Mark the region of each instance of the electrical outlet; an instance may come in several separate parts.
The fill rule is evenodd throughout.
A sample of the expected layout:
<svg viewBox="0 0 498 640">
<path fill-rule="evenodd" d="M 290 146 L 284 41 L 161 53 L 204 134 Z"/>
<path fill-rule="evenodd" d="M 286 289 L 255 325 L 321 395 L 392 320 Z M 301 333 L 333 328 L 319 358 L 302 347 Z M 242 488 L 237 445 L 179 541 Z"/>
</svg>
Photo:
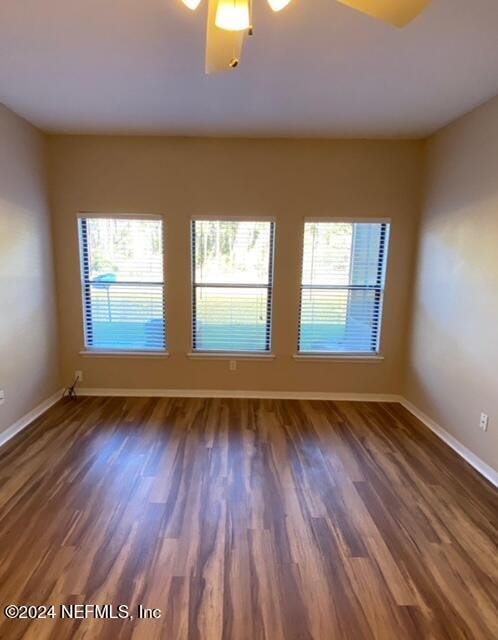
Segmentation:
<svg viewBox="0 0 498 640">
<path fill-rule="evenodd" d="M 4 403 L 5 401 L 5 391 L 0 389 L 0 405 Z"/>
<path fill-rule="evenodd" d="M 74 378 L 78 380 L 78 382 L 83 382 L 83 372 L 81 371 L 75 371 Z"/>
<path fill-rule="evenodd" d="M 480 422 L 480 429 L 485 432 L 487 431 L 489 422 L 489 417 L 486 413 L 481 413 Z"/>
<path fill-rule="evenodd" d="M 236 371 L 237 369 L 237 362 L 234 360 L 230 360 L 229 363 L 229 370 L 232 371 Z"/>
</svg>

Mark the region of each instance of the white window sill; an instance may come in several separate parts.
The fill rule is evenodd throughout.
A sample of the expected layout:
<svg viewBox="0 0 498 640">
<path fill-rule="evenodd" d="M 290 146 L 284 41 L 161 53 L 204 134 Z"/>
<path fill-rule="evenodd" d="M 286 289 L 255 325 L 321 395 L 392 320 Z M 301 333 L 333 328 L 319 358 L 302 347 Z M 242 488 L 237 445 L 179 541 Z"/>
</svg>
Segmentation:
<svg viewBox="0 0 498 640">
<path fill-rule="evenodd" d="M 94 350 L 90 349 L 80 351 L 78 354 L 84 357 L 98 357 L 111 358 L 115 357 L 120 358 L 167 358 L 170 354 L 165 351 L 143 351 L 109 350 L 100 350 L 96 349 Z"/>
<path fill-rule="evenodd" d="M 240 360 L 244 359 L 251 360 L 273 360 L 276 356 L 271 353 L 262 353 L 240 352 L 192 352 L 187 354 L 187 357 L 191 359 L 214 360 Z"/>
<path fill-rule="evenodd" d="M 377 354 L 370 355 L 338 354 L 300 353 L 293 356 L 294 359 L 300 361 L 326 361 L 352 363 L 369 363 L 373 364 L 383 362 L 385 357 Z"/>
</svg>

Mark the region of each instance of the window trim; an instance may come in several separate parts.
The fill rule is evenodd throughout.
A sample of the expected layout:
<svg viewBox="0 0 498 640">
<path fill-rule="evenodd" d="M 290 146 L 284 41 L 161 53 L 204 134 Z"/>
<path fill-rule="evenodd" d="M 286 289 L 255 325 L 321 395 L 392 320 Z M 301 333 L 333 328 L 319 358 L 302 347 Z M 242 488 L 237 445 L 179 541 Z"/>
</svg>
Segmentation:
<svg viewBox="0 0 498 640">
<path fill-rule="evenodd" d="M 241 216 L 219 215 L 193 215 L 190 220 L 191 275 L 191 351 L 186 355 L 193 359 L 211 358 L 218 359 L 222 358 L 235 359 L 247 357 L 270 359 L 275 357 L 272 351 L 273 327 L 273 311 L 275 258 L 276 218 L 271 216 Z M 270 222 L 269 272 L 269 279 L 268 284 L 258 284 L 216 283 L 198 284 L 195 279 L 196 263 L 195 225 L 196 221 L 225 221 L 248 222 Z M 196 299 L 196 287 L 234 289 L 239 288 L 264 289 L 268 290 L 267 303 L 267 317 L 266 349 L 257 351 L 203 350 L 197 349 L 195 345 Z"/>
<path fill-rule="evenodd" d="M 309 223 L 359 223 L 382 224 L 392 224 L 392 219 L 387 217 L 325 217 L 319 217 L 304 217 L 304 224 Z M 303 233 L 304 231 L 304 225 L 303 227 Z"/>
<path fill-rule="evenodd" d="M 293 355 L 293 359 L 300 361 L 329 361 L 355 363 L 368 363 L 375 364 L 383 362 L 386 358 L 380 354 L 341 352 L 343 353 L 323 352 L 300 352 Z"/>
<path fill-rule="evenodd" d="M 127 351 L 116 349 L 117 350 L 107 349 L 98 349 L 87 348 L 80 351 L 79 355 L 83 357 L 93 357 L 112 358 L 116 357 L 147 358 L 167 358 L 171 355 L 169 352 L 161 350 L 139 351 Z"/>
<path fill-rule="evenodd" d="M 93 356 L 102 357 L 169 357 L 168 347 L 167 320 L 166 262 L 166 227 L 164 214 L 124 213 L 109 213 L 80 211 L 76 213 L 77 229 L 77 238 L 79 253 L 83 335 L 83 345 L 79 352 L 80 356 L 89 357 Z M 162 281 L 163 299 L 164 347 L 147 350 L 141 349 L 117 349 L 94 347 L 88 344 L 86 302 L 86 297 L 89 293 L 89 285 L 86 281 L 85 274 L 85 264 L 88 264 L 88 255 L 84 256 L 88 251 L 88 241 L 82 243 L 81 230 L 83 226 L 83 222 L 92 219 L 118 219 L 142 221 L 147 220 L 161 220 L 162 234 L 162 255 L 163 277 Z"/>
<path fill-rule="evenodd" d="M 276 216 L 256 216 L 250 215 L 246 216 L 242 215 L 226 215 L 222 214 L 218 215 L 214 214 L 193 214 L 190 219 L 191 223 L 195 221 L 227 221 L 250 222 L 271 222 L 276 224 Z"/>
<path fill-rule="evenodd" d="M 306 223 L 347 223 L 354 224 L 358 223 L 377 224 L 383 225 L 385 234 L 382 243 L 382 248 L 380 252 L 383 256 L 383 269 L 381 274 L 377 273 L 377 281 L 381 279 L 383 283 L 379 305 L 379 317 L 383 320 L 384 301 L 387 288 L 388 260 L 390 256 L 389 247 L 392 230 L 392 219 L 388 217 L 360 217 L 314 216 L 312 217 L 304 217 L 302 227 L 300 260 L 301 266 L 299 284 L 299 301 L 297 331 L 297 349 L 293 356 L 296 361 L 324 361 L 328 360 L 340 362 L 375 363 L 383 362 L 385 358 L 382 348 L 383 322 L 381 321 L 378 332 L 376 350 L 367 352 L 329 352 L 307 351 L 300 350 L 301 322 L 302 298 L 303 288 L 314 288 L 313 285 L 303 286 L 304 260 L 304 246 Z M 351 290 L 357 288 L 353 285 L 336 286 L 332 285 L 315 285 L 319 289 L 335 289 L 342 288 Z M 378 284 L 367 287 L 357 287 L 361 290 L 368 288 L 378 290 Z"/>
<path fill-rule="evenodd" d="M 77 219 L 83 218 L 84 219 L 120 219 L 143 220 L 159 220 L 164 221 L 164 215 L 160 214 L 144 213 L 129 213 L 125 212 L 121 213 L 113 212 L 109 213 L 105 213 L 89 211 L 81 211 L 77 213 Z"/>
<path fill-rule="evenodd" d="M 233 360 L 237 361 L 241 360 L 258 361 L 270 361 L 276 359 L 276 354 L 269 352 L 260 352 L 256 351 L 252 352 L 243 352 L 211 351 L 200 351 L 196 352 L 190 352 L 186 354 L 187 358 L 195 360 Z"/>
</svg>

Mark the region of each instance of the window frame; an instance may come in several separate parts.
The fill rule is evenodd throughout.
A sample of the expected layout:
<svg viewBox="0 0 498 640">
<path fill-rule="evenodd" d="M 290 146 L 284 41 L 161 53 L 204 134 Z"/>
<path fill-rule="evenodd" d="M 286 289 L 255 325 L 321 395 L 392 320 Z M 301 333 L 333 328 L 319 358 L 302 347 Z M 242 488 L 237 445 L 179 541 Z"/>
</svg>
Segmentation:
<svg viewBox="0 0 498 640">
<path fill-rule="evenodd" d="M 82 311 L 83 337 L 84 345 L 78 354 L 85 356 L 153 357 L 153 358 L 170 356 L 167 350 L 168 345 L 166 271 L 166 228 L 165 219 L 162 214 L 123 213 L 106 213 L 81 211 L 77 213 L 77 236 L 80 264 L 80 276 Z M 164 346 L 160 348 L 146 349 L 136 349 L 101 347 L 96 347 L 89 344 L 88 333 L 88 323 L 91 319 L 91 303 L 89 303 L 89 313 L 87 309 L 87 302 L 90 298 L 91 283 L 86 265 L 88 265 L 88 239 L 84 244 L 82 238 L 84 222 L 93 219 L 111 219 L 140 221 L 155 220 L 161 222 L 162 235 L 162 282 L 152 284 L 162 286 L 163 296 L 162 314 L 164 330 Z M 137 282 L 136 284 L 151 284 L 146 282 Z"/>
<path fill-rule="evenodd" d="M 382 350 L 383 320 L 384 305 L 387 282 L 390 240 L 392 229 L 392 219 L 385 217 L 307 217 L 303 220 L 301 243 L 301 265 L 299 285 L 299 297 L 297 339 L 297 350 L 293 358 L 304 361 L 315 360 L 328 360 L 362 362 L 380 362 L 384 360 L 384 355 Z M 381 241 L 379 255 L 379 263 L 382 262 L 382 270 L 377 269 L 377 284 L 373 286 L 341 285 L 303 285 L 304 266 L 305 232 L 307 223 L 319 223 L 378 224 L 382 225 L 381 234 Z M 365 351 L 309 351 L 301 350 L 301 322 L 303 290 L 312 288 L 321 289 L 374 290 L 378 292 L 375 303 L 379 320 L 375 350 Z"/>
<path fill-rule="evenodd" d="M 241 358 L 264 359 L 271 359 L 275 357 L 272 351 L 273 331 L 273 308 L 275 273 L 275 256 L 276 218 L 269 216 L 240 216 L 218 215 L 193 215 L 190 221 L 191 275 L 191 351 L 188 355 L 192 358 L 207 358 L 218 359 L 222 358 L 233 359 Z M 196 283 L 196 242 L 195 225 L 196 221 L 237 222 L 270 222 L 269 261 L 268 283 L 263 285 L 259 284 L 215 283 Z M 196 344 L 196 291 L 198 287 L 235 289 L 239 288 L 257 288 L 266 289 L 268 293 L 267 300 L 266 325 L 266 350 L 235 351 L 229 350 L 215 350 L 197 349 Z"/>
</svg>

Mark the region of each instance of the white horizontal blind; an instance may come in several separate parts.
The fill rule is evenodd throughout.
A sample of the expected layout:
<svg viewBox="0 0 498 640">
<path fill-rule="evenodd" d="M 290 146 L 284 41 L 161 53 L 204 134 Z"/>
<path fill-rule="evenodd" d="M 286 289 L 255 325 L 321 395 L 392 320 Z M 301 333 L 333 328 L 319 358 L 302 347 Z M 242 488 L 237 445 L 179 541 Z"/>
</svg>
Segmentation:
<svg viewBox="0 0 498 640">
<path fill-rule="evenodd" d="M 97 349 L 140 351 L 165 349 L 164 280 L 163 267 L 163 236 L 162 221 L 158 219 L 107 218 L 100 216 L 79 219 L 79 229 L 86 347 Z"/>
<path fill-rule="evenodd" d="M 229 352 L 268 352 L 271 348 L 271 326 L 274 226 L 274 222 L 258 220 L 215 220 L 200 219 L 192 221 L 193 299 L 193 347 L 194 351 Z"/>
<path fill-rule="evenodd" d="M 377 353 L 379 349 L 381 322 L 389 231 L 389 224 L 384 222 L 305 222 L 299 337 L 299 351 L 305 353 L 368 354 Z"/>
</svg>

